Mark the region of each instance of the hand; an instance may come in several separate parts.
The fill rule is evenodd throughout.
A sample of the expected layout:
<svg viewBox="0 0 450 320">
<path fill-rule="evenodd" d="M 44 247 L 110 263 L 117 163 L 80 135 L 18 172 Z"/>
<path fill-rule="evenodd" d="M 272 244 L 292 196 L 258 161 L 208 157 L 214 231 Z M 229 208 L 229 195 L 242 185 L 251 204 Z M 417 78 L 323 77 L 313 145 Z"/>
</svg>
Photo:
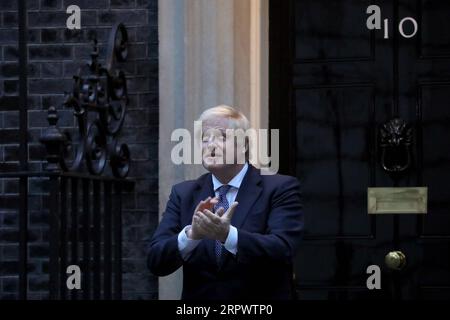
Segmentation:
<svg viewBox="0 0 450 320">
<path fill-rule="evenodd" d="M 198 228 L 199 232 L 207 238 L 214 240 L 218 240 L 223 243 L 225 242 L 229 232 L 231 220 L 234 214 L 236 208 L 239 202 L 233 202 L 229 208 L 224 214 L 224 208 L 220 208 L 217 210 L 217 214 L 215 214 L 208 209 L 204 209 L 203 211 L 196 211 L 193 218 L 193 225 L 195 224 Z"/>
<path fill-rule="evenodd" d="M 200 231 L 198 223 L 194 222 L 195 213 L 199 211 L 208 210 L 212 210 L 212 209 L 216 203 L 217 204 L 218 200 L 219 199 L 215 198 L 208 197 L 207 199 L 200 201 L 195 210 L 194 213 L 192 221 L 191 226 L 188 231 L 187 229 L 187 235 L 190 239 L 197 240 L 202 239 L 205 235 Z"/>
</svg>

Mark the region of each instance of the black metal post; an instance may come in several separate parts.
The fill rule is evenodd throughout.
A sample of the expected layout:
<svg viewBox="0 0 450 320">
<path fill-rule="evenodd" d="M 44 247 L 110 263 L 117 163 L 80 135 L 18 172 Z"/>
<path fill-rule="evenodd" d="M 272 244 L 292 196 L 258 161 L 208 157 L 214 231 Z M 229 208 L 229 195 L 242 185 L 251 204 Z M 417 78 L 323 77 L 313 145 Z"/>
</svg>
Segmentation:
<svg viewBox="0 0 450 320">
<path fill-rule="evenodd" d="M 122 192 L 122 188 L 120 183 L 114 182 L 114 203 L 113 207 L 114 217 L 114 299 L 118 300 L 122 300 L 122 214 L 122 205 L 121 200 Z"/>
<path fill-rule="evenodd" d="M 28 93 L 27 82 L 27 9 L 25 0 L 18 0 L 18 7 L 19 35 L 18 43 L 19 49 L 19 119 L 20 123 L 19 138 L 20 145 L 19 146 L 20 170 L 25 171 L 28 169 L 28 145 L 27 134 L 28 128 L 27 105 L 26 106 Z M 19 299 L 23 300 L 27 299 L 27 258 L 28 252 L 27 248 L 28 236 L 28 190 L 27 186 L 28 182 L 28 177 L 21 177 L 19 182 L 20 186 L 19 199 L 19 284 Z"/>
<path fill-rule="evenodd" d="M 93 273 L 93 297 L 95 300 L 99 300 L 101 296 L 101 260 L 102 256 L 101 249 L 101 222 L 100 199 L 100 180 L 94 180 L 93 183 L 93 239 L 94 243 L 93 248 Z"/>
<path fill-rule="evenodd" d="M 28 190 L 27 186 L 28 182 L 28 177 L 20 177 L 19 184 L 19 240 L 19 299 L 23 300 L 27 299 L 27 282 L 28 277 L 27 273 L 28 251 Z"/>
<path fill-rule="evenodd" d="M 104 265 L 104 296 L 105 300 L 111 300 L 112 296 L 112 246 L 112 222 L 111 215 L 112 217 L 111 206 L 111 182 L 105 180 L 104 185 Z"/>
<path fill-rule="evenodd" d="M 50 300 L 56 300 L 59 296 L 58 292 L 59 288 L 59 279 L 58 275 L 59 269 L 59 223 L 58 200 L 59 190 L 58 186 L 59 178 L 56 176 L 51 176 L 50 178 L 49 219 L 49 227 L 50 225 L 49 234 L 50 257 L 49 262 L 49 296 Z"/>
<path fill-rule="evenodd" d="M 79 265 L 78 258 L 78 178 L 72 178 L 71 181 L 71 241 L 71 261 L 72 265 Z M 73 300 L 77 300 L 77 290 L 72 288 L 71 292 L 71 296 Z"/>
<path fill-rule="evenodd" d="M 90 277 L 91 270 L 90 269 L 90 210 L 90 183 L 89 179 L 83 179 L 82 183 L 83 193 L 83 263 L 82 273 L 83 275 L 82 280 L 83 300 L 90 300 L 90 290 L 91 286 Z"/>
<path fill-rule="evenodd" d="M 60 298 L 65 301 L 67 297 L 67 287 L 66 282 L 67 274 L 66 276 L 67 262 L 68 239 L 67 234 L 67 177 L 61 177 L 60 186 L 61 197 L 60 204 L 61 204 L 60 209 L 60 269 Z"/>
</svg>

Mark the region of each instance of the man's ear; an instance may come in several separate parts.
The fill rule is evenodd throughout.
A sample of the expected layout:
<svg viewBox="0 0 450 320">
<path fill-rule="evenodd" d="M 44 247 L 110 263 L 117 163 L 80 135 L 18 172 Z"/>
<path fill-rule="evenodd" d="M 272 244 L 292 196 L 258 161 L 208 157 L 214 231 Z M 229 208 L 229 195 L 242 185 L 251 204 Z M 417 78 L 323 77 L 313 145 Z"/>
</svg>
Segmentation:
<svg viewBox="0 0 450 320">
<path fill-rule="evenodd" d="M 249 139 L 247 135 L 245 138 L 245 146 L 244 153 L 248 153 L 249 151 Z"/>
<path fill-rule="evenodd" d="M 245 138 L 245 147 L 244 151 L 245 155 L 245 159 L 248 163 L 249 159 L 249 138 L 247 135 Z"/>
</svg>

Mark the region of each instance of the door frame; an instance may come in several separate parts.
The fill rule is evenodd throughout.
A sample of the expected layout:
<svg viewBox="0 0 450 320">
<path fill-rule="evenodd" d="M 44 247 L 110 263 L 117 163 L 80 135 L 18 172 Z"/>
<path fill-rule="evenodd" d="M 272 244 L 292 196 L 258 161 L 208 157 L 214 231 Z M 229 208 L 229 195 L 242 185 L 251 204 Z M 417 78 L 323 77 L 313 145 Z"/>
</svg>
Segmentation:
<svg viewBox="0 0 450 320">
<path fill-rule="evenodd" d="M 292 131 L 295 130 L 295 111 L 293 107 L 291 72 L 291 67 L 294 56 L 294 34 L 292 30 L 294 22 L 293 0 L 278 1 L 274 0 L 269 0 L 269 108 L 269 129 L 280 129 L 280 144 L 279 148 L 280 152 L 280 168 L 279 173 L 296 176 L 295 154 L 296 138 Z"/>
</svg>

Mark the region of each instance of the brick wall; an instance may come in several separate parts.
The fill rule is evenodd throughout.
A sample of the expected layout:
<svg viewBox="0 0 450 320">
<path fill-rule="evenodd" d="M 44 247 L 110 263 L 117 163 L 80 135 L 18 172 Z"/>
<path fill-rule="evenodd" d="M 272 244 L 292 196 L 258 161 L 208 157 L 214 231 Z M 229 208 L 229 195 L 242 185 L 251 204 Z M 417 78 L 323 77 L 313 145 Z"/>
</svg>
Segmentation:
<svg viewBox="0 0 450 320">
<path fill-rule="evenodd" d="M 113 23 L 123 22 L 127 28 L 130 42 L 128 60 L 120 66 L 127 73 L 130 104 L 119 141 L 129 144 L 132 160 L 130 177 L 138 180 L 134 192 L 125 195 L 123 217 L 123 298 L 128 299 L 151 299 L 157 297 L 157 279 L 148 273 L 143 252 L 143 238 L 156 228 L 158 213 L 158 55 L 157 0 L 28 0 L 29 76 L 28 120 L 29 124 L 29 170 L 42 171 L 43 149 L 38 140 L 47 123 L 47 110 L 49 106 L 56 106 L 59 116 L 58 125 L 62 128 L 72 128 L 76 122 L 71 110 L 65 109 L 62 105 L 64 91 L 71 91 L 72 77 L 80 66 L 86 63 L 92 50 L 92 40 L 95 36 L 99 41 L 100 59 L 105 59 L 107 39 Z M 0 0 L 0 172 L 15 171 L 18 167 L 18 103 L 17 0 Z M 18 282 L 17 273 L 18 182 L 13 179 L 2 179 L 0 186 L 0 299 L 13 299 L 17 297 Z M 48 279 L 45 274 L 48 268 L 47 219 L 44 195 L 48 188 L 41 180 L 34 180 L 29 183 L 30 234 L 29 259 L 29 297 L 33 299 L 44 298 Z M 68 30 L 65 26 L 67 17 L 66 8 L 74 3 L 81 8 L 81 30 Z"/>
</svg>

